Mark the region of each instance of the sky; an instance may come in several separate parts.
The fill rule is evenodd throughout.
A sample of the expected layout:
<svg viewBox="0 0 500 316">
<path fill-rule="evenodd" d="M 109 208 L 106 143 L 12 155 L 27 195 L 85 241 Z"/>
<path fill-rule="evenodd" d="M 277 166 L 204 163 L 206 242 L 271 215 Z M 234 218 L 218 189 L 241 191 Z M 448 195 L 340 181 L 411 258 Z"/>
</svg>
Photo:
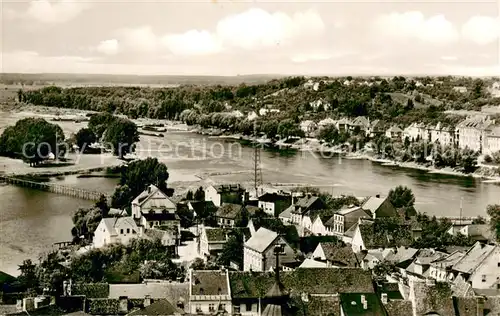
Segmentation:
<svg viewBox="0 0 500 316">
<path fill-rule="evenodd" d="M 500 0 L 390 0 L 331 0 L 313 1 L 299 0 L 249 1 L 227 0 L 85 0 L 33 0 L 1 0 L 0 47 L 1 72 L 40 73 L 79 73 L 157 75 L 233 75 L 256 74 L 309 75 L 388 75 L 394 74 L 496 76 L 500 75 Z"/>
</svg>

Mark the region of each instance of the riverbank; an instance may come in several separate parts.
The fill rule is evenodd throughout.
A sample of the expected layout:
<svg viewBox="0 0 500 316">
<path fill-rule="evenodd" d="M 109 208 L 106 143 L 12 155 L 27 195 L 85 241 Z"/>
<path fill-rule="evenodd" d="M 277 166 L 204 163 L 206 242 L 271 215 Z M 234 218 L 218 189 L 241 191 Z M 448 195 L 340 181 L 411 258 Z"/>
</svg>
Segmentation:
<svg viewBox="0 0 500 316">
<path fill-rule="evenodd" d="M 421 170 L 433 174 L 449 175 L 463 177 L 471 177 L 484 180 L 483 183 L 500 183 L 500 175 L 495 175 L 496 170 L 494 166 L 489 166 L 479 165 L 479 168 L 471 175 L 449 167 L 441 168 L 437 168 L 433 166 L 424 165 L 413 162 L 402 162 L 394 160 L 382 158 L 372 154 L 368 154 L 360 151 L 356 152 L 349 152 L 340 146 L 329 146 L 314 138 L 299 138 L 292 142 L 280 140 L 276 141 L 263 137 L 259 137 L 237 134 L 225 134 L 222 130 L 195 128 L 190 131 L 196 133 L 203 135 L 207 135 L 211 138 L 226 139 L 240 141 L 246 141 L 259 143 L 281 149 L 294 149 L 300 151 L 308 151 L 323 154 L 328 154 L 328 158 L 333 154 L 338 154 L 347 159 L 353 159 L 368 160 L 372 162 L 379 163 L 386 166 L 412 169 Z"/>
</svg>

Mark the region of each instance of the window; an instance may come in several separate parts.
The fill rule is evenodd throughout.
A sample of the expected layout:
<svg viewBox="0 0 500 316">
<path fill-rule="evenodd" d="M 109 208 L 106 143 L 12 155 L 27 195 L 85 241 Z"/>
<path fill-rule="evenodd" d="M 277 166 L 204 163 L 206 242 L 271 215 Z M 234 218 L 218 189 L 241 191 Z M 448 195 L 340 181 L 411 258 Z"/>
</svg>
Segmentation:
<svg viewBox="0 0 500 316">
<path fill-rule="evenodd" d="M 482 282 L 486 282 L 486 275 L 482 275 Z"/>
<path fill-rule="evenodd" d="M 500 262 L 498 262 L 497 265 L 497 267 L 500 267 Z"/>
<path fill-rule="evenodd" d="M 215 304 L 211 303 L 210 305 L 209 303 L 209 312 L 214 312 L 215 310 Z"/>
<path fill-rule="evenodd" d="M 130 232 L 130 229 L 128 227 L 127 229 L 127 234 L 131 233 Z"/>
<path fill-rule="evenodd" d="M 122 229 L 120 229 L 120 234 L 123 234 L 124 232 L 124 230 Z"/>
<path fill-rule="evenodd" d="M 251 303 L 247 303 L 246 306 L 246 311 L 248 312 L 252 311 L 252 304 Z"/>
<path fill-rule="evenodd" d="M 195 309 L 196 307 L 196 312 L 200 313 L 201 311 L 202 313 L 201 306 L 200 304 L 196 304 L 195 307 L 196 305 Z"/>
<path fill-rule="evenodd" d="M 221 304 L 221 308 L 222 310 L 226 310 L 226 304 Z"/>
<path fill-rule="evenodd" d="M 200 288 L 199 293 L 200 295 L 204 295 L 204 289 L 202 288 Z"/>
</svg>

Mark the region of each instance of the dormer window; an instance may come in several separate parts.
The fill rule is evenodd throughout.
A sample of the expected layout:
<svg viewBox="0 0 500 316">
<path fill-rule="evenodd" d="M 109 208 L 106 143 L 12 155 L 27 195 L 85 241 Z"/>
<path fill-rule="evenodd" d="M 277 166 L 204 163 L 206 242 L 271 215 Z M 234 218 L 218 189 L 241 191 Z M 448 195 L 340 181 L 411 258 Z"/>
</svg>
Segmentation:
<svg viewBox="0 0 500 316">
<path fill-rule="evenodd" d="M 199 293 L 200 295 L 204 295 L 204 289 L 202 288 L 200 288 Z"/>
<path fill-rule="evenodd" d="M 221 295 L 222 291 L 222 290 L 219 286 L 218 291 L 218 295 Z"/>
<path fill-rule="evenodd" d="M 120 234 L 124 234 L 124 230 L 122 229 L 120 229 Z"/>
</svg>

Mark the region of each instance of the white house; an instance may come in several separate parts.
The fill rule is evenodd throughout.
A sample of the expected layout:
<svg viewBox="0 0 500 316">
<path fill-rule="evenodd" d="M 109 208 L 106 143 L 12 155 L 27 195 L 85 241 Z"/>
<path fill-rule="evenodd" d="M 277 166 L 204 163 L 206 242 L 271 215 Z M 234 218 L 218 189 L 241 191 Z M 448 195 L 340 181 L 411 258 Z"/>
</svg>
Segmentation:
<svg viewBox="0 0 500 316">
<path fill-rule="evenodd" d="M 484 151 L 486 154 L 490 154 L 495 153 L 500 151 L 500 126 L 493 126 L 486 136 L 486 142 Z"/>
<path fill-rule="evenodd" d="M 135 219 L 141 219 L 142 214 L 160 214 L 166 211 L 169 213 L 176 213 L 176 204 L 168 198 L 168 196 L 164 193 L 157 187 L 155 185 L 151 185 L 134 199 L 131 206 L 132 212 L 132 217 Z"/>
<path fill-rule="evenodd" d="M 282 263 L 295 259 L 295 254 L 293 250 L 287 242 L 275 232 L 269 230 L 261 226 L 252 236 L 249 240 L 244 243 L 244 258 L 243 271 L 268 271 L 273 268 L 275 263 L 274 246 L 279 244 L 283 246 L 283 251 L 280 256 L 282 259 Z"/>
<path fill-rule="evenodd" d="M 489 118 L 489 116 L 480 116 L 476 116 L 470 117 L 458 124 L 456 130 L 456 136 L 458 141 L 458 145 L 460 149 L 468 148 L 478 152 L 482 153 L 485 148 L 486 138 L 489 131 L 492 125 L 494 125 L 494 121 Z"/>
<path fill-rule="evenodd" d="M 214 185 L 208 186 L 205 190 L 205 201 L 212 201 L 216 207 L 220 207 L 224 203 L 243 204 L 248 198 L 245 189 L 238 184 L 228 184 L 226 185 Z"/>
<path fill-rule="evenodd" d="M 134 238 L 138 238 L 142 236 L 142 232 L 137 225 L 134 220 L 130 217 L 118 217 L 114 218 L 103 218 L 99 224 L 94 232 L 93 243 L 94 248 L 100 248 L 110 244 L 116 243 L 120 243 L 126 245 Z"/>
<path fill-rule="evenodd" d="M 466 87 L 462 86 L 455 86 L 454 88 L 453 86 L 453 91 L 461 93 L 466 93 L 468 91 Z"/>
<path fill-rule="evenodd" d="M 385 136 L 388 138 L 393 139 L 401 139 L 403 134 L 403 130 L 396 126 L 392 126 L 385 132 Z"/>
<path fill-rule="evenodd" d="M 305 120 L 300 123 L 300 128 L 306 135 L 310 135 L 316 131 L 318 127 L 316 123 L 314 121 L 310 120 Z"/>
<path fill-rule="evenodd" d="M 460 260 L 455 263 L 451 269 L 457 274 L 457 277 L 468 283 L 476 290 L 487 290 L 498 295 L 500 294 L 500 246 L 496 245 L 490 245 L 479 242 L 476 242 L 466 253 Z"/>
<path fill-rule="evenodd" d="M 247 116 L 247 120 L 251 121 L 254 120 L 259 117 L 255 111 L 250 111 L 252 112 L 249 112 Z"/>
<path fill-rule="evenodd" d="M 331 118 L 327 118 L 318 122 L 318 128 L 321 129 L 327 126 L 331 125 L 335 125 L 336 121 Z"/>
<path fill-rule="evenodd" d="M 219 312 L 222 315 L 231 315 L 233 310 L 231 296 L 231 291 L 229 277 L 227 270 L 216 271 L 210 270 L 189 270 L 189 315 L 214 315 Z"/>
</svg>

